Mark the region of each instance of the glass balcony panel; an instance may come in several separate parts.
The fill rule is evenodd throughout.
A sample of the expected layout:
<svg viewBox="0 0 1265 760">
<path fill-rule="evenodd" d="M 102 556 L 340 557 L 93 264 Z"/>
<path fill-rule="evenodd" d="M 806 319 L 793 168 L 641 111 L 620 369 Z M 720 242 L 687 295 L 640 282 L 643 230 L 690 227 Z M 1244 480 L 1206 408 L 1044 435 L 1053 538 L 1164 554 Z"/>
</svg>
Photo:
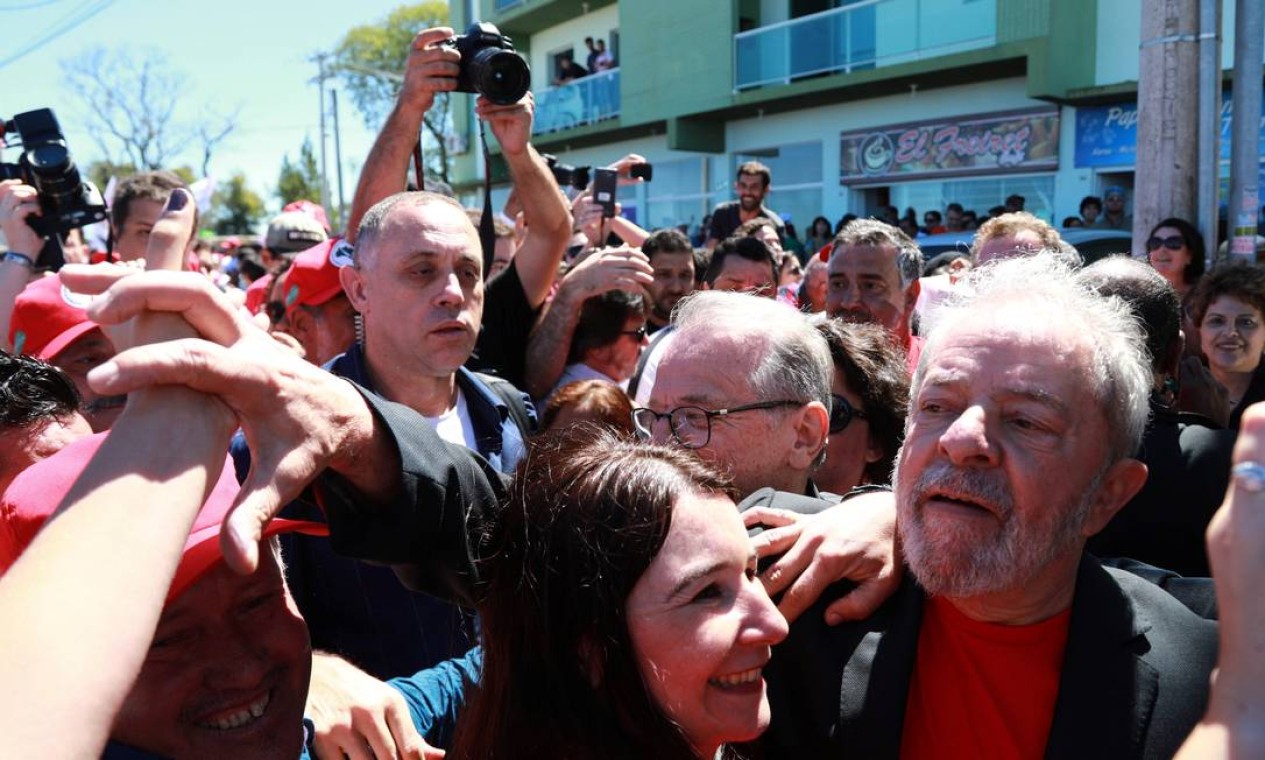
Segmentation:
<svg viewBox="0 0 1265 760">
<path fill-rule="evenodd" d="M 859 0 L 840 7 L 736 34 L 734 40 L 734 71 L 737 90 L 829 73 L 867 69 L 993 45 L 996 37 L 996 15 L 993 3 L 976 3 L 956 9 L 951 15 L 935 4 L 916 0 Z"/>
<path fill-rule="evenodd" d="M 620 112 L 620 73 L 618 68 L 583 77 L 559 86 L 543 89 L 535 93 L 536 107 L 533 134 L 541 134 L 558 131 L 617 117 Z"/>
</svg>

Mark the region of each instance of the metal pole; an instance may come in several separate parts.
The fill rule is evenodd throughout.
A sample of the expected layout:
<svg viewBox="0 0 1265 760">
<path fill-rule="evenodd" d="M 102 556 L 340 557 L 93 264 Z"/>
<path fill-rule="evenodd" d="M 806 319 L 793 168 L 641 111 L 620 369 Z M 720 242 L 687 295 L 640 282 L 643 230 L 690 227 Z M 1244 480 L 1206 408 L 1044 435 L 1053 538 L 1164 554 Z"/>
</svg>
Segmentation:
<svg viewBox="0 0 1265 760">
<path fill-rule="evenodd" d="M 327 171 L 327 154 L 326 145 L 327 139 L 325 115 L 325 83 L 326 79 L 325 62 L 326 54 L 321 53 L 316 56 L 319 68 L 318 82 L 320 97 L 320 119 L 319 123 L 320 137 L 321 185 L 321 204 L 328 214 L 330 208 L 329 187 Z"/>
<path fill-rule="evenodd" d="M 1218 241 L 1220 144 L 1221 80 L 1221 0 L 1200 0 L 1199 39 L 1199 141 L 1199 161 L 1197 214 L 1196 225 L 1202 232 L 1208 257 L 1215 259 Z"/>
<path fill-rule="evenodd" d="M 1138 146 L 1134 184 L 1133 227 L 1133 256 L 1143 257 L 1146 236 L 1157 222 L 1167 217 L 1195 218 L 1198 162 L 1196 96 L 1198 85 L 1197 33 L 1198 27 L 1197 0 L 1143 0 L 1138 91 Z"/>
<path fill-rule="evenodd" d="M 1256 263 L 1255 240 L 1260 199 L 1260 124 L 1262 112 L 1262 57 L 1265 46 L 1265 10 L 1259 0 L 1237 0 L 1236 7 L 1234 73 L 1232 100 L 1231 176 L 1228 219 L 1229 233 L 1229 258 L 1230 262 Z"/>
<path fill-rule="evenodd" d="M 344 200 L 343 166 L 342 164 L 337 89 L 332 87 L 331 91 L 336 173 L 338 192 L 337 229 L 343 229 L 345 207 Z"/>
</svg>

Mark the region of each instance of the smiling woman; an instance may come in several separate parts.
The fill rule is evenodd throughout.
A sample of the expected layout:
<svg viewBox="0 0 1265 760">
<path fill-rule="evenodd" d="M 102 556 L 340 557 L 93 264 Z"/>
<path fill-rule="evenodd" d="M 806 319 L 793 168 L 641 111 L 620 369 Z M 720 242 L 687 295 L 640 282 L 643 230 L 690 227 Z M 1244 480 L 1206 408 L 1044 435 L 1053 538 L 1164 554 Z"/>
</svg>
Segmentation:
<svg viewBox="0 0 1265 760">
<path fill-rule="evenodd" d="M 510 499 L 489 546 L 491 585 L 482 605 L 484 666 L 481 684 L 462 716 L 453 755 L 460 757 L 711 758 L 726 744 L 754 739 L 768 726 L 770 714 L 761 671 L 771 656 L 771 647 L 786 637 L 787 625 L 754 575 L 755 557 L 727 487 L 710 469 L 682 451 L 617 439 L 614 435 L 581 432 L 541 440 L 519 469 Z"/>
<path fill-rule="evenodd" d="M 1244 410 L 1251 404 L 1265 399 L 1265 376 L 1261 368 L 1262 354 L 1265 350 L 1265 272 L 1256 267 L 1230 266 L 1221 269 L 1202 279 L 1193 299 L 1193 315 L 1199 327 L 1201 349 L 1213 376 L 1228 392 L 1233 411 L 1230 417 L 1229 428 L 1237 429 Z"/>
</svg>

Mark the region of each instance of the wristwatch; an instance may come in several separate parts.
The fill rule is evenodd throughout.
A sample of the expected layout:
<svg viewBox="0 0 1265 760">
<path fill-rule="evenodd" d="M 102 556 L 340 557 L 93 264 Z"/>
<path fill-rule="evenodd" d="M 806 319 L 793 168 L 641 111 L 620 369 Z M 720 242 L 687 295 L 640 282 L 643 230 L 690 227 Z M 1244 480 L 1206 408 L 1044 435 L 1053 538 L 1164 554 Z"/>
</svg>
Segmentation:
<svg viewBox="0 0 1265 760">
<path fill-rule="evenodd" d="M 4 254 L 2 261 L 6 263 L 15 263 L 29 269 L 34 269 L 35 263 L 31 257 L 24 254 L 13 251 L 9 251 Z"/>
</svg>

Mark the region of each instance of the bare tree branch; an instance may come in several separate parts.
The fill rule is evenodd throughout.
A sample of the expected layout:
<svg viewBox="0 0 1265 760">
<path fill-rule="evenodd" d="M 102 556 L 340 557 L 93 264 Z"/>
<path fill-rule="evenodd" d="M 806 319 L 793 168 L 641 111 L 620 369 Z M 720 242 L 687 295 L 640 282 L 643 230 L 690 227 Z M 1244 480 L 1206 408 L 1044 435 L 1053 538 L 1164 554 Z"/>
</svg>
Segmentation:
<svg viewBox="0 0 1265 760">
<path fill-rule="evenodd" d="M 212 148 L 225 139 L 235 124 L 235 117 L 223 123 L 186 122 L 177 118 L 188 85 L 186 77 L 174 69 L 167 55 L 156 49 L 131 50 L 121 47 L 109 50 L 97 46 L 61 63 L 66 83 L 88 112 L 95 127 L 91 136 L 108 160 L 119 163 L 118 157 L 142 170 L 166 168 L 198 139 L 203 145 L 203 166 L 205 171 Z"/>
</svg>

